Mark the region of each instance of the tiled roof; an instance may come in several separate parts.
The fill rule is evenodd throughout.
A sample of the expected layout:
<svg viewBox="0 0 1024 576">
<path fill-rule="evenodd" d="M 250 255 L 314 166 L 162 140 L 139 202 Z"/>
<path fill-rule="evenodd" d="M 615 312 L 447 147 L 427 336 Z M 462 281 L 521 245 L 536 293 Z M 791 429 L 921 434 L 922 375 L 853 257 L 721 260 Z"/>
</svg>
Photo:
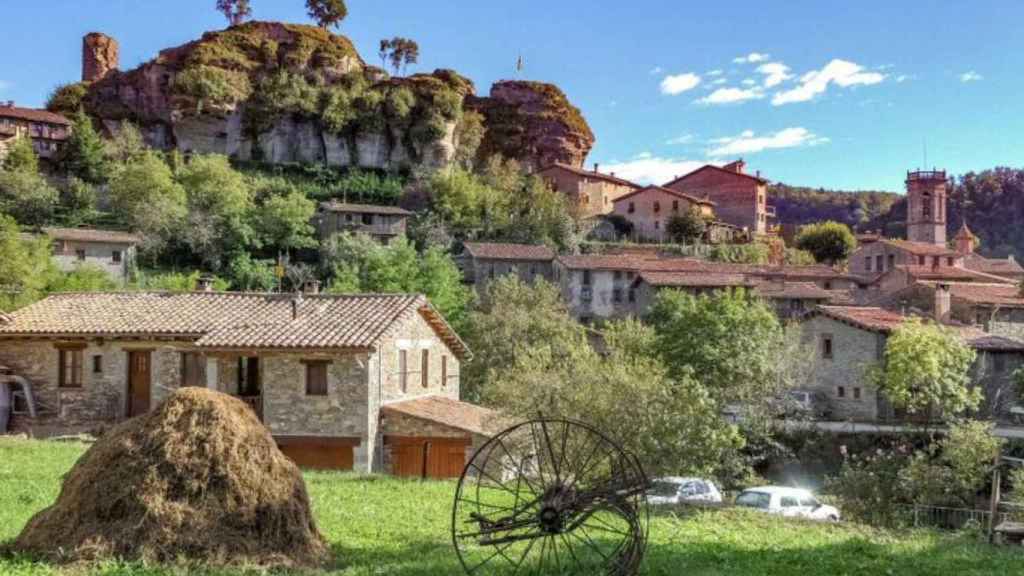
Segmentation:
<svg viewBox="0 0 1024 576">
<path fill-rule="evenodd" d="M 964 266 L 969 269 L 989 274 L 1013 276 L 1013 277 L 1024 276 L 1024 268 L 1016 260 L 1011 258 L 1001 259 L 992 259 L 981 256 L 977 254 L 970 254 L 964 257 Z"/>
<path fill-rule="evenodd" d="M 691 203 L 715 207 L 716 203 L 706 198 L 700 198 L 686 193 L 671 189 L 652 185 L 635 191 L 615 199 L 612 203 L 617 203 L 624 200 L 632 198 L 650 191 L 656 191 L 686 200 Z"/>
<path fill-rule="evenodd" d="M 750 287 L 754 284 L 741 274 L 705 273 L 683 272 L 667 272 L 647 271 L 640 274 L 641 278 L 650 285 L 657 287 Z"/>
<path fill-rule="evenodd" d="M 0 325 L 0 336 L 104 337 L 175 337 L 195 339 L 197 346 L 215 348 L 337 349 L 364 349 L 372 347 L 403 320 L 418 312 L 432 325 L 437 333 L 460 357 L 468 355 L 468 349 L 423 296 L 412 294 L 378 295 L 307 295 L 298 300 L 290 294 L 211 292 L 172 293 L 160 292 L 121 292 L 117 293 L 70 293 L 54 295 L 12 313 L 11 321 Z M 293 304 L 297 314 L 293 319 Z"/>
<path fill-rule="evenodd" d="M 961 334 L 967 344 L 976 350 L 1010 352 L 1024 352 L 1024 342 L 1001 336 L 993 335 L 981 332 L 980 334 Z"/>
<path fill-rule="evenodd" d="M 399 207 L 379 205 L 360 204 L 340 202 L 333 200 L 320 203 L 321 210 L 327 211 L 345 213 L 366 213 L 392 215 L 410 216 L 414 213 Z"/>
<path fill-rule="evenodd" d="M 817 313 L 848 324 L 871 331 L 888 333 L 896 329 L 908 319 L 902 315 L 885 309 L 874 307 L 839 306 L 819 306 L 811 314 Z"/>
<path fill-rule="evenodd" d="M 541 174 L 553 169 L 559 169 L 586 178 L 606 181 L 617 185 L 626 186 L 634 188 L 640 188 L 641 186 L 627 180 L 608 174 L 595 171 L 591 171 L 565 164 L 556 162 L 540 169 L 537 173 Z"/>
<path fill-rule="evenodd" d="M 10 118 L 32 122 L 37 122 L 71 126 L 72 122 L 63 116 L 46 110 L 15 107 L 9 107 L 5 105 L 0 105 L 0 118 Z"/>
<path fill-rule="evenodd" d="M 1011 284 L 954 283 L 953 283 L 948 285 L 951 296 L 975 304 L 998 306 L 1003 307 L 1024 308 L 1024 299 L 1018 286 Z"/>
<path fill-rule="evenodd" d="M 468 254 L 475 258 L 499 260 L 524 260 L 549 261 L 553 260 L 556 254 L 551 248 L 543 245 L 512 244 L 506 243 L 491 243 L 465 242 L 464 247 Z"/>
<path fill-rule="evenodd" d="M 650 272 L 678 272 L 716 274 L 736 274 L 769 278 L 792 279 L 821 279 L 844 278 L 846 275 L 828 266 L 820 265 L 799 266 L 791 265 L 765 265 L 713 262 L 689 257 L 679 257 L 659 256 L 648 254 L 589 254 L 585 255 L 566 255 L 558 257 L 558 261 L 569 269 L 615 270 L 628 270 Z"/>
<path fill-rule="evenodd" d="M 663 185 L 666 187 L 682 182 L 694 175 L 705 170 L 714 170 L 732 176 L 745 178 L 753 180 L 760 184 L 767 184 L 768 180 L 761 178 L 761 177 L 725 169 L 714 165 L 708 164 L 675 179 Z"/>
<path fill-rule="evenodd" d="M 956 256 L 960 255 L 956 251 L 949 248 L 944 245 L 940 245 L 921 242 L 914 242 L 906 240 L 892 239 L 882 239 L 878 241 L 884 243 L 916 255 L 941 256 Z"/>
<path fill-rule="evenodd" d="M 440 424 L 457 429 L 477 434 L 489 436 L 495 434 L 508 424 L 505 417 L 497 411 L 438 395 L 429 395 L 424 397 L 383 405 L 381 408 L 382 412 L 392 412 Z"/>
<path fill-rule="evenodd" d="M 939 280 L 956 281 L 998 283 L 1013 283 L 1009 279 L 965 268 L 942 266 L 937 267 L 929 266 L 897 266 L 897 268 L 906 270 L 914 279 L 925 280 Z"/>
<path fill-rule="evenodd" d="M 63 240 L 87 242 L 99 242 L 114 243 L 137 244 L 141 241 L 141 237 L 135 234 L 119 231 L 78 228 L 62 228 L 48 227 L 42 230 L 48 236 L 56 240 Z"/>
<path fill-rule="evenodd" d="M 755 289 L 756 293 L 766 298 L 771 298 L 808 299 L 829 300 L 833 297 L 833 292 L 822 288 L 811 282 L 786 282 L 781 284 L 769 283 L 758 284 Z"/>
</svg>

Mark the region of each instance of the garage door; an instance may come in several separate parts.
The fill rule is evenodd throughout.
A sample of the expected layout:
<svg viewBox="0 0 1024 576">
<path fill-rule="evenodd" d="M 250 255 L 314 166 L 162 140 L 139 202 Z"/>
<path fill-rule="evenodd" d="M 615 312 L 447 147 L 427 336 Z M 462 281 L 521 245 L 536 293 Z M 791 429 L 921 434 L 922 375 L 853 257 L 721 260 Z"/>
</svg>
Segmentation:
<svg viewBox="0 0 1024 576">
<path fill-rule="evenodd" d="M 354 459 L 353 450 L 355 445 L 352 441 L 344 439 L 323 439 L 310 438 L 306 439 L 278 439 L 278 444 L 281 451 L 297 465 L 301 468 L 341 470 L 352 470 Z"/>
<path fill-rule="evenodd" d="M 392 472 L 395 476 L 425 478 L 449 478 L 458 477 L 462 472 L 466 459 L 466 447 L 470 443 L 470 439 L 389 437 L 385 439 L 390 446 L 392 461 Z"/>
</svg>

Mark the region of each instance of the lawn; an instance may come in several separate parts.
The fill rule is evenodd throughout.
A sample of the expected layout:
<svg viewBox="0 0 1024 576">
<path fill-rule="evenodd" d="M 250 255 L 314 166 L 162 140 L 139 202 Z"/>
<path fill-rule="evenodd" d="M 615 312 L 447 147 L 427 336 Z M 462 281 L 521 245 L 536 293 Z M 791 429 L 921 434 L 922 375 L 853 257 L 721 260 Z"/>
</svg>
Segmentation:
<svg viewBox="0 0 1024 576">
<path fill-rule="evenodd" d="M 829 525 L 779 519 L 748 512 L 729 510 L 657 515 L 651 518 L 649 547 L 642 573 L 655 575 L 722 576 L 893 575 L 905 576 L 944 575 L 968 576 L 1024 574 L 1024 552 L 990 547 L 968 536 L 922 531 L 899 534 L 851 524 Z M 449 524 L 454 483 L 406 481 L 382 477 L 310 472 L 306 476 L 318 523 L 336 553 L 336 564 L 326 572 L 339 575 L 457 575 L 463 573 L 450 543 Z M 54 500 L 59 490 L 61 476 L 84 450 L 85 445 L 21 440 L 0 437 L 0 542 L 13 539 L 31 515 Z M 12 557 L 0 558 L 0 575 L 87 574 L 146 576 L 197 574 L 195 567 L 158 567 L 112 563 L 96 566 L 57 567 Z M 242 569 L 204 573 L 230 575 L 244 574 Z"/>
</svg>

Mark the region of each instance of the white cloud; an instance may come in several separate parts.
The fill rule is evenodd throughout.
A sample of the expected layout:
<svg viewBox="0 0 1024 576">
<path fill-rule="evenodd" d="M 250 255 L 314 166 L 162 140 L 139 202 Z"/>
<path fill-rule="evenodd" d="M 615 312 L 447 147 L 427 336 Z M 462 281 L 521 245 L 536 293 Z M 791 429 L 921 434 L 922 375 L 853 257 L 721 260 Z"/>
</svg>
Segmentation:
<svg viewBox="0 0 1024 576">
<path fill-rule="evenodd" d="M 728 82 L 726 78 L 722 78 L 720 77 L 711 82 L 712 85 L 722 85 Z"/>
<path fill-rule="evenodd" d="M 720 76 L 724 74 L 724 71 L 721 69 L 715 69 L 710 71 L 705 75 L 712 77 Z"/>
<path fill-rule="evenodd" d="M 887 76 L 878 72 L 866 71 L 864 67 L 855 63 L 839 59 L 833 59 L 820 70 L 811 71 L 800 77 L 800 85 L 790 90 L 776 93 L 772 100 L 772 104 L 776 106 L 797 102 L 803 102 L 808 101 L 825 92 L 832 82 L 841 87 L 848 87 L 858 85 L 869 85 L 881 83 Z"/>
<path fill-rule="evenodd" d="M 894 81 L 898 83 L 902 83 L 906 81 L 915 79 L 916 77 L 912 75 L 902 74 L 895 77 Z"/>
<path fill-rule="evenodd" d="M 676 145 L 685 144 L 694 141 L 694 135 L 689 133 L 670 139 L 665 142 L 668 145 Z"/>
<path fill-rule="evenodd" d="M 756 70 L 765 76 L 764 81 L 764 87 L 770 88 L 780 84 L 785 81 L 793 77 L 790 73 L 790 68 L 781 62 L 769 62 L 759 66 Z"/>
<path fill-rule="evenodd" d="M 660 87 L 662 93 L 669 95 L 677 95 L 692 89 L 700 84 L 701 78 L 695 74 L 691 73 L 682 73 L 684 74 L 666 76 L 662 81 Z"/>
<path fill-rule="evenodd" d="M 649 73 L 651 75 L 657 75 L 662 73 L 663 72 L 663 68 L 659 66 L 656 66 L 650 70 Z"/>
<path fill-rule="evenodd" d="M 774 133 L 758 136 L 751 130 L 746 130 L 737 136 L 715 139 L 711 141 L 714 146 L 707 151 L 707 155 L 711 157 L 731 156 L 755 153 L 770 149 L 778 149 L 813 146 L 829 142 L 828 138 L 818 136 L 802 127 L 790 127 Z"/>
<path fill-rule="evenodd" d="M 757 84 L 758 83 L 754 80 L 750 78 L 745 78 L 741 83 L 746 86 L 752 86 Z"/>
<path fill-rule="evenodd" d="M 733 59 L 733 62 L 738 64 L 743 63 L 756 63 L 768 60 L 769 56 L 768 54 L 755 52 L 751 52 L 750 54 L 743 56 L 738 57 Z"/>
<path fill-rule="evenodd" d="M 706 162 L 692 160 L 657 157 L 644 153 L 626 162 L 614 162 L 601 165 L 602 171 L 607 173 L 614 172 L 618 177 L 643 184 L 663 184 L 703 166 Z"/>
<path fill-rule="evenodd" d="M 984 77 L 973 70 L 960 74 L 959 80 L 963 83 L 965 83 L 982 80 Z"/>
<path fill-rule="evenodd" d="M 751 100 L 764 98 L 764 93 L 758 88 L 743 89 L 731 87 L 718 89 L 706 96 L 695 101 L 700 104 L 715 105 L 738 103 Z"/>
</svg>

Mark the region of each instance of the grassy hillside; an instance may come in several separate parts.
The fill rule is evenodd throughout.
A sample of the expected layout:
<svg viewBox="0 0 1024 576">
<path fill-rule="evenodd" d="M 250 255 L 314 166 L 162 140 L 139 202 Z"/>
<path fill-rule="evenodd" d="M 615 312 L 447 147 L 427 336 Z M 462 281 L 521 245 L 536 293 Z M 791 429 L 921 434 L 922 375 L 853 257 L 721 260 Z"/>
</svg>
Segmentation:
<svg viewBox="0 0 1024 576">
<path fill-rule="evenodd" d="M 854 525 L 825 525 L 767 517 L 754 513 L 729 510 L 652 516 L 649 550 L 642 574 L 710 576 L 803 576 L 807 574 L 933 576 L 952 574 L 965 576 L 1021 573 L 1024 558 L 1019 552 L 989 547 L 967 537 L 922 531 L 900 534 Z M 453 486 L 452 482 L 421 482 L 343 474 L 307 473 L 306 477 L 319 525 L 336 553 L 337 564 L 326 572 L 339 575 L 456 575 L 462 573 L 450 543 L 448 527 Z M 82 446 L 0 438 L 0 541 L 13 539 L 31 515 L 52 501 L 59 491 L 60 477 L 86 448 Z M 7 556 L 0 558 L 0 575 L 102 574 L 109 576 L 200 574 L 234 575 L 260 572 L 237 570 L 204 571 L 183 567 L 147 567 L 134 564 L 109 563 L 99 566 L 55 567 Z"/>
</svg>

